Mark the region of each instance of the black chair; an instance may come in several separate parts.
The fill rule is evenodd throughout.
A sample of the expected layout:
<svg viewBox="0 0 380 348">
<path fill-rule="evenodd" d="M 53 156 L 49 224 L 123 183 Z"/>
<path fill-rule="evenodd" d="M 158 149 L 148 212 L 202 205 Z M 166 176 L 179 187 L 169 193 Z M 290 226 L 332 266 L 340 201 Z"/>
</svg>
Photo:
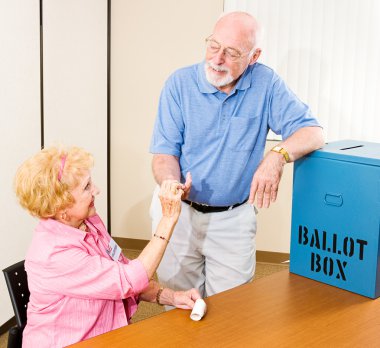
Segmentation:
<svg viewBox="0 0 380 348">
<path fill-rule="evenodd" d="M 8 348 L 17 348 L 22 346 L 22 333 L 27 321 L 27 305 L 29 301 L 30 292 L 29 291 L 27 281 L 27 275 L 24 266 L 24 260 L 4 269 L 3 271 L 10 296 L 16 319 L 17 326 L 12 327 L 9 331 L 8 342 Z"/>
</svg>

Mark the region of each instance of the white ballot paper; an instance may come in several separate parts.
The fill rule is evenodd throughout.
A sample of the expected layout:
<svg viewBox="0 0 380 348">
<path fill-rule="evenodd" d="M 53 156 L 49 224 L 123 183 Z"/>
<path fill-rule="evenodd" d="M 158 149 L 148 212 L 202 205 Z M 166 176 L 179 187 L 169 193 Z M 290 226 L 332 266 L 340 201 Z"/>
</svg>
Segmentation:
<svg viewBox="0 0 380 348">
<path fill-rule="evenodd" d="M 198 321 L 202 319 L 207 310 L 207 306 L 204 300 L 202 299 L 197 299 L 195 302 L 193 309 L 191 313 L 190 318 L 195 321 Z"/>
</svg>

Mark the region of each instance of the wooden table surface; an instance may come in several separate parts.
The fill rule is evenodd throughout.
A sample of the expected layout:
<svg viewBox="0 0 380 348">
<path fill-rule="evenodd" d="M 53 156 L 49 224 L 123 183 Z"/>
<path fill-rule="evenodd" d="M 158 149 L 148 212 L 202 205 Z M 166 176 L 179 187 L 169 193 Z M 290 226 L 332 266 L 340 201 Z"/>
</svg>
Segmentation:
<svg viewBox="0 0 380 348">
<path fill-rule="evenodd" d="M 189 318 L 190 311 L 176 309 L 119 329 L 76 344 L 70 347 L 81 348 L 90 347 L 94 348 L 99 347 L 115 348 L 120 347 L 254 347 L 380 347 L 380 299 L 374 300 L 293 274 L 285 270 L 205 299 L 208 309 L 206 316 L 201 321 L 195 322 Z"/>
</svg>

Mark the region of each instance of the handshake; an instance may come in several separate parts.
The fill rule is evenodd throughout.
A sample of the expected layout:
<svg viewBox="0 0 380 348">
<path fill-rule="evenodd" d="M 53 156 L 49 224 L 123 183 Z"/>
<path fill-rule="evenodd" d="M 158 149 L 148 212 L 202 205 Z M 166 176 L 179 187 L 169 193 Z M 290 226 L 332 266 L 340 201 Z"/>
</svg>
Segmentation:
<svg viewBox="0 0 380 348">
<path fill-rule="evenodd" d="M 161 184 L 159 195 L 160 203 L 161 201 L 162 213 L 163 217 L 172 218 L 175 222 L 178 220 L 181 210 L 181 200 L 187 198 L 189 194 L 191 186 L 192 180 L 191 175 L 189 172 L 186 176 L 186 181 L 183 185 L 179 181 L 170 179 L 168 180 L 164 180 Z"/>
<path fill-rule="evenodd" d="M 177 180 L 170 179 L 164 180 L 162 181 L 161 185 L 160 198 L 161 196 L 170 195 L 168 194 L 176 195 L 180 194 L 180 198 L 183 199 L 187 199 L 189 195 L 192 183 L 192 179 L 191 174 L 189 171 L 186 176 L 186 180 L 184 184 L 182 184 Z"/>
</svg>

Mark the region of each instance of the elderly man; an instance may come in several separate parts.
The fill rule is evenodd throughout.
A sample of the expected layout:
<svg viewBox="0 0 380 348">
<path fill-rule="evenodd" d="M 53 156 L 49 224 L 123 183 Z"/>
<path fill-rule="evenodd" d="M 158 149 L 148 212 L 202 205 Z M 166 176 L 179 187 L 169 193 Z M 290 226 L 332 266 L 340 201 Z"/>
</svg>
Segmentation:
<svg viewBox="0 0 380 348">
<path fill-rule="evenodd" d="M 161 94 L 158 113 L 150 149 L 153 154 L 153 172 L 158 185 L 167 180 L 183 182 L 182 213 L 173 236 L 158 270 L 158 275 L 161 282 L 175 289 L 198 288 L 204 296 L 208 296 L 250 281 L 255 272 L 255 254 L 256 217 L 253 205 L 255 200 L 258 207 L 269 207 L 270 203 L 275 201 L 284 165 L 299 158 L 323 145 L 322 131 L 317 121 L 311 114 L 310 109 L 293 94 L 278 75 L 270 68 L 257 62 L 261 52 L 258 42 L 259 25 L 249 13 L 234 12 L 223 15 L 217 22 L 212 33 L 206 40 L 206 56 L 204 62 L 178 70 L 168 78 Z M 268 128 L 284 139 L 263 157 Z M 154 229 L 161 216 L 156 192 L 153 197 L 151 213 Z"/>
</svg>

